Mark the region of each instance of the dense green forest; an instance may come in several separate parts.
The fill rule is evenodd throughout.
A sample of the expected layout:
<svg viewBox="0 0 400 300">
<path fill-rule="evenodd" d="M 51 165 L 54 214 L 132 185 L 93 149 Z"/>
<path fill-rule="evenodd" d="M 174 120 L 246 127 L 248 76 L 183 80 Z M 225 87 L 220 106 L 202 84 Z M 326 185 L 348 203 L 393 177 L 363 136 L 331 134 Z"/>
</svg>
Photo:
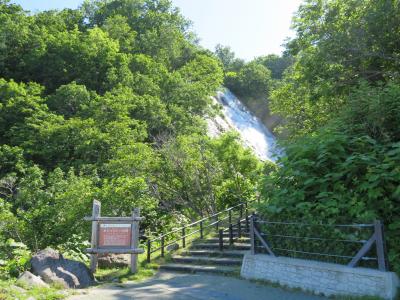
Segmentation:
<svg viewBox="0 0 400 300">
<path fill-rule="evenodd" d="M 7 260 L 13 257 L 14 241 L 25 244 L 32 251 L 49 246 L 68 251 L 70 245 L 77 247 L 89 238 L 89 223 L 83 221 L 83 216 L 90 214 L 93 198 L 102 201 L 102 215 L 130 215 L 133 207 L 140 207 L 145 218 L 142 228 L 146 234 L 154 234 L 218 210 L 242 200 L 254 198 L 261 164 L 249 150 L 243 148 L 236 134 L 226 134 L 216 139 L 208 138 L 204 116 L 215 114 L 210 98 L 223 83 L 223 70 L 221 64 L 210 51 L 203 50 L 197 45 L 195 35 L 188 30 L 190 23 L 166 0 L 139 0 L 87 1 L 77 10 L 48 11 L 32 14 L 17 5 L 0 0 L 0 241 L 1 255 L 3 275 L 17 275 L 25 261 Z"/>
<path fill-rule="evenodd" d="M 230 48 L 219 45 L 214 53 L 199 46 L 190 24 L 168 0 L 142 0 L 86 1 L 79 9 L 30 13 L 6 0 L 0 0 L 0 232 L 0 276 L 15 276 L 24 266 L 23 252 L 11 251 L 18 242 L 27 246 L 27 252 L 50 246 L 68 252 L 88 239 L 89 225 L 81 219 L 90 212 L 93 198 L 101 201 L 103 215 L 130 215 L 132 207 L 139 206 L 146 218 L 142 228 L 147 234 L 166 230 L 241 201 L 261 197 L 260 212 L 271 220 L 300 220 L 317 223 L 362 223 L 380 219 L 385 225 L 391 269 L 400 273 L 400 46 L 400 0 L 305 0 L 292 21 L 297 36 L 289 41 L 282 56 L 268 55 L 246 62 L 236 57 Z M 249 106 L 260 107 L 280 117 L 279 128 L 284 154 L 276 164 L 259 162 L 249 149 L 244 149 L 236 134 L 228 133 L 216 138 L 208 137 L 205 119 L 219 112 L 210 99 L 222 84 L 227 86 Z"/>
<path fill-rule="evenodd" d="M 294 57 L 295 61 L 285 73 L 284 77 L 270 94 L 271 110 L 285 118 L 284 129 L 289 133 L 285 144 L 285 155 L 277 165 L 266 168 L 263 186 L 264 212 L 268 218 L 278 220 L 302 220 L 306 222 L 337 223 L 367 223 L 379 218 L 384 221 L 391 269 L 400 272 L 400 83 L 400 35 L 400 1 L 350 0 L 342 1 L 338 0 L 326 1 L 310 0 L 304 2 L 294 18 L 293 26 L 297 34 L 287 45 L 287 55 Z"/>
</svg>

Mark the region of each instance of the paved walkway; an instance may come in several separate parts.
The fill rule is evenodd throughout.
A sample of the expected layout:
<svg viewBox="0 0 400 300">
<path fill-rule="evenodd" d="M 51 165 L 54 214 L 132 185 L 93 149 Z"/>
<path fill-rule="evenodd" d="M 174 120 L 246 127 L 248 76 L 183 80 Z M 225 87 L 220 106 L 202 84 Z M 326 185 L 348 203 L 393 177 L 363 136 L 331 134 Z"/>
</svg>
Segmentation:
<svg viewBox="0 0 400 300">
<path fill-rule="evenodd" d="M 90 289 L 86 295 L 79 295 L 68 298 L 70 300 L 130 300 L 134 299 L 153 300 L 162 300 L 166 299 L 183 300 L 211 300 L 215 299 L 222 300 L 290 300 L 321 300 L 326 298 L 309 295 L 299 292 L 291 292 L 261 284 L 230 277 L 200 274 L 191 274 L 160 272 L 154 277 L 148 280 L 137 283 L 128 283 L 118 286 L 114 285 L 102 286 Z"/>
</svg>

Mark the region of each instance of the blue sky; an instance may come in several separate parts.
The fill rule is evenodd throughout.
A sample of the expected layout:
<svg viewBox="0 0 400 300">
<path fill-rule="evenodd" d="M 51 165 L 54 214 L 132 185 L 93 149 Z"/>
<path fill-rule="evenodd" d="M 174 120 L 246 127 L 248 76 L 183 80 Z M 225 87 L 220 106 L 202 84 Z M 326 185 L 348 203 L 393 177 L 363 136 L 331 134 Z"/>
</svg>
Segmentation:
<svg viewBox="0 0 400 300">
<path fill-rule="evenodd" d="M 281 46 L 284 42 L 285 38 L 294 34 L 290 29 L 290 25 L 293 14 L 297 9 L 302 0 L 172 0 L 173 3 L 180 8 L 183 14 L 194 22 L 193 29 L 200 38 L 200 44 L 205 47 L 213 50 L 218 43 L 230 46 L 238 57 L 249 60 L 257 56 L 273 53 L 280 54 L 283 49 Z M 52 9 L 59 9 L 67 7 L 74 8 L 78 7 L 83 0 L 13 0 L 12 2 L 22 5 L 25 9 L 33 11 Z"/>
</svg>

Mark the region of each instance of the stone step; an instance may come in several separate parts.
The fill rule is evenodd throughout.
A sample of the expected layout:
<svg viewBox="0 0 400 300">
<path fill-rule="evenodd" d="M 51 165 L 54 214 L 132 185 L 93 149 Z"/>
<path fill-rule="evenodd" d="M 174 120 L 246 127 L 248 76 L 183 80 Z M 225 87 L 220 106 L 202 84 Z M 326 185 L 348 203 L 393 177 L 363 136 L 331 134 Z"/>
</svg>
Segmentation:
<svg viewBox="0 0 400 300">
<path fill-rule="evenodd" d="M 181 253 L 181 255 L 196 256 L 200 256 L 221 257 L 226 257 L 243 258 L 244 254 L 248 251 L 236 250 L 227 250 L 221 251 L 209 249 L 207 250 L 195 250 L 191 249 L 189 250 Z"/>
<path fill-rule="evenodd" d="M 206 273 L 214 273 L 228 275 L 236 275 L 240 273 L 240 268 L 236 267 L 220 266 L 203 266 L 199 265 L 183 264 L 177 264 L 169 263 L 171 264 L 162 265 L 160 266 L 160 270 L 164 270 L 180 272 L 193 273 L 201 272 Z"/>
<path fill-rule="evenodd" d="M 241 232 L 241 236 L 249 237 L 250 233 L 249 235 L 249 232 Z M 229 237 L 229 232 L 224 232 L 223 235 L 223 237 Z M 233 232 L 233 236 L 238 236 L 237 232 Z"/>
<path fill-rule="evenodd" d="M 227 258 L 223 257 L 219 258 L 204 256 L 173 256 L 172 258 L 173 262 L 183 264 L 187 264 L 208 265 L 232 265 L 241 266 L 242 263 L 242 259 L 232 258 Z"/>
<path fill-rule="evenodd" d="M 246 243 L 250 242 L 250 238 L 246 237 L 242 237 L 240 238 L 234 237 L 234 242 L 242 242 Z M 210 243 L 219 243 L 219 238 L 207 238 L 209 239 L 201 240 L 201 242 Z M 224 244 L 227 243 L 229 244 L 229 238 L 223 238 L 223 242 Z"/>
<path fill-rule="evenodd" d="M 244 250 L 250 250 L 251 245 L 247 243 L 235 243 L 232 245 L 227 244 L 229 243 L 224 243 L 223 248 L 225 249 Z M 219 249 L 219 243 L 193 243 L 191 247 L 193 249 Z"/>
<path fill-rule="evenodd" d="M 249 230 L 248 230 L 244 227 L 241 228 L 241 233 L 249 233 Z M 238 233 L 238 230 L 237 229 L 233 229 L 232 231 L 234 234 Z M 228 233 L 229 231 L 229 229 L 225 228 L 224 231 L 224 233 Z"/>
</svg>

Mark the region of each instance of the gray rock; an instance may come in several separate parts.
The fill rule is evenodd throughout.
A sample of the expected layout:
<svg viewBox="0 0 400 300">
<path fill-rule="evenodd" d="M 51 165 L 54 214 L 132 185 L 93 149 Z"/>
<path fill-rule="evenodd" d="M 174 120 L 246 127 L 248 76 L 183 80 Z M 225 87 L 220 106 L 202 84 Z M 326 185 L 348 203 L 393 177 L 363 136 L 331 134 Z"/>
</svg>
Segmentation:
<svg viewBox="0 0 400 300">
<path fill-rule="evenodd" d="M 41 278 L 35 275 L 28 271 L 25 271 L 25 272 L 21 274 L 16 282 L 19 284 L 23 286 L 34 287 L 43 287 L 48 288 L 49 286 L 48 284 L 44 282 Z"/>
<path fill-rule="evenodd" d="M 101 268 L 121 267 L 125 267 L 130 265 L 130 255 L 128 254 L 103 254 L 98 256 L 98 266 Z"/>
<path fill-rule="evenodd" d="M 177 243 L 173 243 L 175 244 L 168 245 L 166 248 L 167 251 L 175 251 L 179 249 L 179 244 Z"/>
<path fill-rule="evenodd" d="M 31 269 L 34 274 L 40 276 L 45 282 L 50 284 L 54 283 L 59 284 L 66 288 L 84 288 L 94 284 L 95 283 L 93 275 L 87 267 L 83 263 L 67 259 L 66 259 L 58 252 L 52 249 L 46 249 L 40 251 L 31 258 Z"/>
</svg>

